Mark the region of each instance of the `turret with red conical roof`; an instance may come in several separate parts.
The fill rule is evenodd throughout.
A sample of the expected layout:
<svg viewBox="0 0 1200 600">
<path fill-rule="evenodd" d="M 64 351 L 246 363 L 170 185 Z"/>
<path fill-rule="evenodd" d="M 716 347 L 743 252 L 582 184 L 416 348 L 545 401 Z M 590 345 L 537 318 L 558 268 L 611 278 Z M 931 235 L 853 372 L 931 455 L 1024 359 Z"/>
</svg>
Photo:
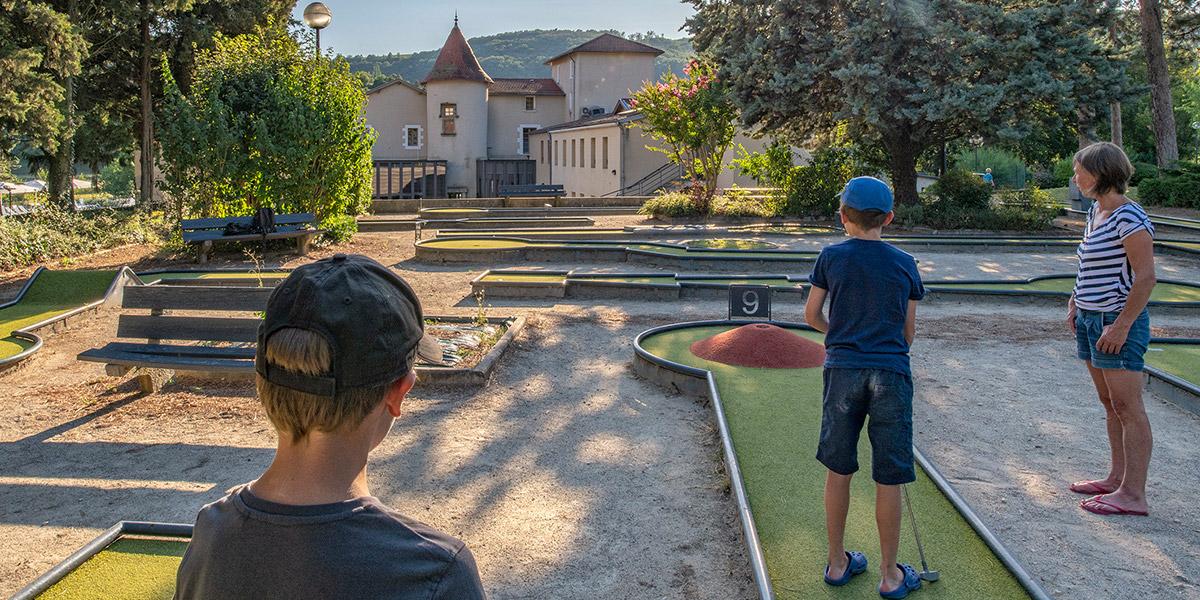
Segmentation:
<svg viewBox="0 0 1200 600">
<path fill-rule="evenodd" d="M 456 14 L 454 25 L 441 49 L 431 70 L 421 83 L 426 84 L 431 81 L 446 80 L 458 80 L 477 81 L 489 84 L 493 83 L 492 79 L 484 70 L 479 63 L 473 51 L 458 25 L 458 19 Z"/>
<path fill-rule="evenodd" d="M 488 159 L 488 109 L 489 87 L 493 82 L 492 78 L 484 71 L 459 27 L 456 14 L 454 24 L 431 70 L 422 82 L 426 93 L 426 121 L 430 130 L 426 138 L 429 156 L 447 160 L 446 184 L 448 193 L 474 197 L 477 193 L 476 168 L 478 161 Z"/>
</svg>

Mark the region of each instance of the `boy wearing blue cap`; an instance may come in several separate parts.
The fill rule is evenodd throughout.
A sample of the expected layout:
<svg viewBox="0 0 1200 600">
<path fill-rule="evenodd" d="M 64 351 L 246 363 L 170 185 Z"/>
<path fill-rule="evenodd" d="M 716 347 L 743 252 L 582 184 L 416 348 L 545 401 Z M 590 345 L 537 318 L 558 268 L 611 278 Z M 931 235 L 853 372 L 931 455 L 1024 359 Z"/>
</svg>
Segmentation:
<svg viewBox="0 0 1200 600">
<path fill-rule="evenodd" d="M 805 313 L 807 323 L 825 334 L 823 417 L 817 459 L 828 468 L 824 497 L 829 553 L 824 579 L 828 585 L 841 586 L 868 569 L 865 554 L 844 549 L 844 530 L 849 507 L 850 481 L 858 469 L 857 444 L 865 421 L 872 448 L 872 476 L 876 483 L 876 517 L 882 554 L 879 594 L 885 598 L 903 598 L 922 585 L 912 566 L 896 563 L 901 517 L 901 485 L 915 480 L 912 440 L 912 382 L 908 354 L 915 332 L 916 303 L 925 295 L 914 257 L 881 240 L 882 228 L 893 221 L 893 195 L 885 183 L 873 177 L 857 177 L 848 182 L 842 193 L 839 214 L 849 239 L 823 248 L 813 268 Z M 827 297 L 829 301 L 828 320 L 822 310 Z"/>
</svg>

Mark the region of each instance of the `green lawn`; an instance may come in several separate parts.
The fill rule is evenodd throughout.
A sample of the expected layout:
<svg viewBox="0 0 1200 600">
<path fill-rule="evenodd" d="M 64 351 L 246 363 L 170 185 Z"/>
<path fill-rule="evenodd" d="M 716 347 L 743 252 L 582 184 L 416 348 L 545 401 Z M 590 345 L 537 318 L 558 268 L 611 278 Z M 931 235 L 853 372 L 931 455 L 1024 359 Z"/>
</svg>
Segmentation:
<svg viewBox="0 0 1200 600">
<path fill-rule="evenodd" d="M 0 358 L 12 357 L 30 347 L 30 343 L 11 337 L 14 331 L 65 313 L 95 301 L 101 300 L 117 274 L 117 271 L 55 271 L 43 270 L 19 303 L 0 310 Z"/>
<path fill-rule="evenodd" d="M 121 538 L 71 572 L 63 579 L 38 597 L 43 600 L 101 600 L 116 599 L 141 600 L 168 600 L 173 597 L 177 571 L 188 542 L 174 539 Z"/>
<path fill-rule="evenodd" d="M 875 597 L 879 573 L 879 551 L 874 519 L 874 486 L 870 479 L 870 452 L 865 433 L 860 441 L 860 472 L 853 483 L 852 504 L 846 539 L 849 548 L 863 551 L 869 556 L 870 570 L 841 589 L 828 586 L 820 579 L 827 555 L 822 498 L 825 468 L 814 459 L 820 426 L 822 369 L 758 369 L 729 366 L 697 358 L 688 349 L 692 343 L 730 329 L 728 325 L 680 329 L 644 339 L 643 348 L 660 357 L 713 372 L 722 399 L 774 590 L 780 600 Z M 913 597 L 932 600 L 1028 598 L 1026 592 L 927 477 L 919 472 L 917 482 L 909 486 L 931 568 L 942 571 L 942 580 L 926 586 Z M 908 522 L 902 531 L 900 559 L 920 567 Z M 819 340 L 819 334 L 805 333 L 806 337 Z"/>
</svg>

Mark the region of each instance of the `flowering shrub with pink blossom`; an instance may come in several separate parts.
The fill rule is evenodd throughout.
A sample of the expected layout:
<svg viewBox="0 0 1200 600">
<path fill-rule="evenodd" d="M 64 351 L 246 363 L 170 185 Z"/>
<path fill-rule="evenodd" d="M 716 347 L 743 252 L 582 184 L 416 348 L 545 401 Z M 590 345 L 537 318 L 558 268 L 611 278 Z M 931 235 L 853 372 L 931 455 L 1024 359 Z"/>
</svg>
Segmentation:
<svg viewBox="0 0 1200 600">
<path fill-rule="evenodd" d="M 685 67 L 683 77 L 669 72 L 658 83 L 648 83 L 632 97 L 633 105 L 644 117 L 639 123 L 654 140 L 661 142 L 662 146 L 647 146 L 652 150 L 665 154 L 674 162 L 683 166 L 687 175 L 699 188 L 694 195 L 697 207 L 704 216 L 710 213 L 720 171 L 724 167 L 723 158 L 733 139 L 738 111 L 712 63 L 694 60 Z"/>
</svg>

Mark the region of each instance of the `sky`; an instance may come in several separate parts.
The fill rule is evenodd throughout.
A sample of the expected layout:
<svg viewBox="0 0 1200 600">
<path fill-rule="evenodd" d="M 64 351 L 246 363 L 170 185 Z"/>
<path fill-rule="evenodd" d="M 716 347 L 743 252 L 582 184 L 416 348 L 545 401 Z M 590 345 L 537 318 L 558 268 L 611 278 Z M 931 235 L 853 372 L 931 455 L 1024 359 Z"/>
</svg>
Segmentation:
<svg viewBox="0 0 1200 600">
<path fill-rule="evenodd" d="M 322 0 L 334 15 L 331 24 L 321 32 L 321 47 L 344 55 L 406 53 L 440 48 L 453 24 L 454 12 L 458 11 L 460 27 L 468 38 L 528 29 L 609 29 L 631 33 L 652 31 L 673 38 L 685 37 L 679 30 L 687 17 L 694 12 L 691 5 L 675 0 L 333 0 Z M 299 21 L 309 0 L 298 0 L 293 14 Z"/>
</svg>

